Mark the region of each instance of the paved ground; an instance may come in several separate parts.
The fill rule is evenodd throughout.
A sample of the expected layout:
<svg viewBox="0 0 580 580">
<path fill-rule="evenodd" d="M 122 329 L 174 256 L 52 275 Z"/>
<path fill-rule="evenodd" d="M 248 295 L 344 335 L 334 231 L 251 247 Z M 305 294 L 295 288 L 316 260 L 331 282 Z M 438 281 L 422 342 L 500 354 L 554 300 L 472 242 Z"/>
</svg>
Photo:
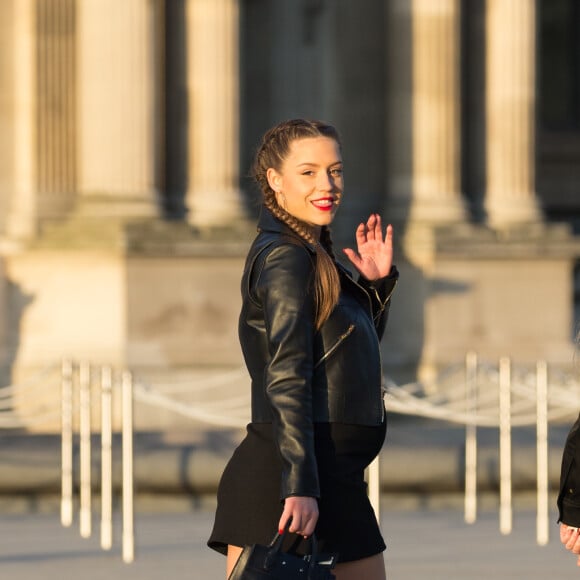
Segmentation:
<svg viewBox="0 0 580 580">
<path fill-rule="evenodd" d="M 204 547 L 212 520 L 211 505 L 199 508 L 172 512 L 138 513 L 136 519 L 136 561 L 130 565 L 122 563 L 118 521 L 113 550 L 105 553 L 99 547 L 98 526 L 93 537 L 86 540 L 80 538 L 77 527 L 61 528 L 57 513 L 24 513 L 0 516 L 0 577 L 12 580 L 64 580 L 78 578 L 85 580 L 157 580 L 161 579 L 184 580 L 223 580 L 224 558 Z M 383 509 L 382 526 L 389 546 L 386 557 L 388 580 L 417 580 L 516 579 L 537 580 L 578 578 L 580 574 L 573 557 L 562 548 L 558 540 L 556 523 L 551 527 L 552 535 L 548 546 L 540 547 L 535 544 L 535 514 L 527 507 L 514 512 L 514 530 L 510 536 L 499 534 L 497 514 L 493 510 L 485 511 L 474 525 L 465 525 L 459 507 L 445 506 L 434 509 Z"/>
<path fill-rule="evenodd" d="M 188 432 L 182 438 L 151 436 L 136 438 L 135 483 L 138 493 L 136 524 L 136 561 L 132 564 L 122 563 L 119 515 L 116 511 L 115 545 L 109 553 L 100 550 L 98 521 L 92 538 L 81 540 L 77 521 L 72 529 L 60 527 L 58 508 L 60 442 L 57 436 L 30 436 L 0 432 L 0 580 L 64 580 L 80 578 L 84 580 L 224 580 L 224 558 L 204 546 L 212 523 L 213 507 L 204 494 L 213 489 L 234 442 L 224 437 L 198 441 Z M 441 425 L 434 421 L 393 419 L 382 463 L 384 489 L 381 523 L 388 546 L 386 556 L 388 580 L 440 580 L 569 579 L 580 577 L 574 558 L 559 544 L 555 512 L 551 517 L 551 542 L 543 548 L 536 545 L 533 487 L 535 483 L 535 450 L 531 430 L 519 429 L 514 432 L 514 489 L 529 491 L 527 500 L 521 494 L 515 502 L 513 534 L 501 536 L 497 517 L 497 433 L 481 429 L 479 482 L 482 493 L 479 522 L 468 527 L 462 520 L 463 429 Z M 551 490 L 557 489 L 561 451 L 568 425 L 551 428 Z M 556 506 L 554 496 L 548 505 Z M 402 489 L 407 495 L 397 495 Z"/>
</svg>

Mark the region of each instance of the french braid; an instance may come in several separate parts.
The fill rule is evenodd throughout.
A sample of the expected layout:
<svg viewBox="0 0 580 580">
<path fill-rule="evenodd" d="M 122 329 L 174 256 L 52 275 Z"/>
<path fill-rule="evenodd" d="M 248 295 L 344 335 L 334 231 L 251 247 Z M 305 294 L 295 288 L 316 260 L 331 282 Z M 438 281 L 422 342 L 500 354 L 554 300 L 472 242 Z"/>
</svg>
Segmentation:
<svg viewBox="0 0 580 580">
<path fill-rule="evenodd" d="M 267 177 L 267 170 L 272 167 L 279 172 L 293 140 L 324 136 L 334 139 L 340 145 L 338 133 L 332 126 L 316 121 L 309 121 L 301 119 L 296 119 L 281 123 L 268 131 L 264 136 L 255 158 L 253 169 L 253 175 L 262 191 L 264 205 L 278 219 L 284 223 L 303 239 L 316 248 L 316 262 L 314 280 L 316 311 L 315 326 L 318 330 L 328 318 L 339 300 L 340 282 L 334 260 L 329 227 L 322 227 L 320 240 L 316 239 L 311 228 L 290 214 L 278 204 L 274 192 L 270 187 Z"/>
</svg>

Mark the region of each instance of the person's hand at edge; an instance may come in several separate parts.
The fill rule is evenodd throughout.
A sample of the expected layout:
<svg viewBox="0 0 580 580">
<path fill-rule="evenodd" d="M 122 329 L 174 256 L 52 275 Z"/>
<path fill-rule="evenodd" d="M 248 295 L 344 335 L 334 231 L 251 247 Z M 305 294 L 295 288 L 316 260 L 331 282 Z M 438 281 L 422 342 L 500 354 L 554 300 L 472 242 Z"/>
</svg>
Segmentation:
<svg viewBox="0 0 580 580">
<path fill-rule="evenodd" d="M 577 560 L 577 564 L 580 568 L 580 529 L 577 527 L 569 526 L 564 523 L 560 523 L 560 538 L 561 542 L 566 548 L 566 549 L 579 556 Z"/>
</svg>

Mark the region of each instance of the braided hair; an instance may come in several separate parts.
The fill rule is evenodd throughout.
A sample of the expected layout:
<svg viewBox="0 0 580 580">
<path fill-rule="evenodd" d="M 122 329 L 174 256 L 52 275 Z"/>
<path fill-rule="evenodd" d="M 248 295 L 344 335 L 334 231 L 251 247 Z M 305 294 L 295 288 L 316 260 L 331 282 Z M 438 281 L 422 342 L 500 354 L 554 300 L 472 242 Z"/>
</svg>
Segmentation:
<svg viewBox="0 0 580 580">
<path fill-rule="evenodd" d="M 262 191 L 264 206 L 278 219 L 284 223 L 303 239 L 316 248 L 316 261 L 314 283 L 316 314 L 315 326 L 317 331 L 327 319 L 338 302 L 340 287 L 340 282 L 334 259 L 329 227 L 322 225 L 320 239 L 316 239 L 310 227 L 289 213 L 279 204 L 267 178 L 267 172 L 270 167 L 280 172 L 293 141 L 306 138 L 325 137 L 331 138 L 340 146 L 340 138 L 335 128 L 322 122 L 298 119 L 281 122 L 266 132 L 256 154 L 253 167 L 253 176 Z"/>
</svg>

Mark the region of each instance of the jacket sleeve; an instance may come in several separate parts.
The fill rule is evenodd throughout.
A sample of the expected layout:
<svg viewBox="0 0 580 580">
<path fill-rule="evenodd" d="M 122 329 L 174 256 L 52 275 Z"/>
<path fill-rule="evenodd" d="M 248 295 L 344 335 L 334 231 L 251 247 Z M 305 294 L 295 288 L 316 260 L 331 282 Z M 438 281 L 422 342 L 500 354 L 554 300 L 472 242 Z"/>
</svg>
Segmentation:
<svg viewBox="0 0 580 580">
<path fill-rule="evenodd" d="M 272 411 L 274 432 L 283 466 L 281 486 L 281 498 L 297 495 L 319 497 L 320 493 L 314 443 L 312 399 L 313 353 L 315 306 L 312 281 L 314 270 L 313 260 L 306 248 L 293 244 L 285 244 L 271 250 L 266 258 L 256 286 L 257 295 L 263 307 L 270 359 L 265 371 L 265 389 Z"/>
<path fill-rule="evenodd" d="M 390 308 L 391 297 L 396 287 L 399 277 L 399 272 L 393 264 L 389 273 L 386 277 L 370 282 L 360 275 L 358 282 L 367 292 L 370 296 L 374 322 L 377 333 L 380 341 L 382 337 L 388 320 L 388 316 Z"/>
<path fill-rule="evenodd" d="M 574 527 L 580 527 L 580 414 L 568 435 L 563 452 L 560 481 L 560 488 L 557 502 L 559 513 L 558 521 Z"/>
</svg>

